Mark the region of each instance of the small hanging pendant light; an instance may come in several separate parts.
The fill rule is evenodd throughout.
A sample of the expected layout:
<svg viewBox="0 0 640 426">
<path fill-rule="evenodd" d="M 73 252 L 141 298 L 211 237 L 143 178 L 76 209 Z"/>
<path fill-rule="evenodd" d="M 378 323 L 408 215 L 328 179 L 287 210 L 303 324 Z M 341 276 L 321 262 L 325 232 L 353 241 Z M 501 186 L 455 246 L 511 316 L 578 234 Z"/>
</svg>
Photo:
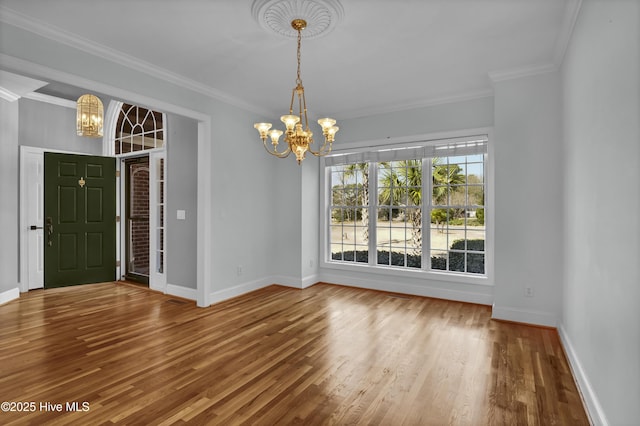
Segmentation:
<svg viewBox="0 0 640 426">
<path fill-rule="evenodd" d="M 91 94 L 87 94 L 80 96 L 77 101 L 77 136 L 94 137 L 103 137 L 103 104 L 99 98 Z"/>
</svg>

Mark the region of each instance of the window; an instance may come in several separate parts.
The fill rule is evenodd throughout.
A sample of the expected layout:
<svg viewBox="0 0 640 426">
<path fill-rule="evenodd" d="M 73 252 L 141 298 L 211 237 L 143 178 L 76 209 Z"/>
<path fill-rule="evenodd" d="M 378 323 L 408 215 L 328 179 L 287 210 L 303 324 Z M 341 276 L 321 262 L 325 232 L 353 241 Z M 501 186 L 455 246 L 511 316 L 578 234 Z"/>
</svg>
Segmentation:
<svg viewBox="0 0 640 426">
<path fill-rule="evenodd" d="M 151 188 L 152 194 L 151 199 L 155 200 L 155 206 L 157 213 L 153 223 L 155 230 L 155 240 L 156 256 L 155 269 L 158 274 L 164 274 L 165 244 L 164 245 L 165 226 L 164 216 L 165 208 L 165 178 L 164 174 L 165 166 L 165 160 L 163 155 L 156 154 L 151 156 L 156 165 L 154 183 Z"/>
<path fill-rule="evenodd" d="M 134 105 L 126 104 L 122 104 L 116 127 L 116 131 L 114 143 L 116 155 L 139 151 L 149 150 L 164 147 L 163 113 Z"/>
<path fill-rule="evenodd" d="M 368 262 L 368 197 L 368 163 L 356 163 L 347 165 L 336 166 L 332 168 L 331 179 L 334 183 L 331 188 L 331 223 L 330 227 L 331 241 L 331 259 L 343 261 Z"/>
<path fill-rule="evenodd" d="M 432 186 L 430 207 L 430 245 L 431 269 L 479 274 L 485 274 L 485 248 L 486 231 L 484 217 L 484 154 L 436 157 L 429 160 L 430 165 Z"/>
<path fill-rule="evenodd" d="M 377 174 L 376 241 L 378 265 L 407 267 L 412 268 L 421 268 L 422 238 L 422 159 L 417 159 L 375 163 Z"/>
<path fill-rule="evenodd" d="M 486 166 L 488 137 L 484 135 L 456 139 L 419 142 L 412 146 L 390 146 L 371 151 L 337 153 L 324 159 L 328 227 L 326 260 L 331 264 L 352 264 L 417 271 L 437 272 L 465 276 L 486 276 L 486 248 L 487 230 L 485 222 Z"/>
</svg>

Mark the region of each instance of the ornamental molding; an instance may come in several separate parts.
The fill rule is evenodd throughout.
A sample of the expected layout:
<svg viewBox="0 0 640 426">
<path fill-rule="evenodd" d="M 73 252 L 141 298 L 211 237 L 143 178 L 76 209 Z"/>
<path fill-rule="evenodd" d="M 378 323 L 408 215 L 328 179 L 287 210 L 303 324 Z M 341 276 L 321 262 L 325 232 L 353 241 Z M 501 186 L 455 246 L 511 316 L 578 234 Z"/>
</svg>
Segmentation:
<svg viewBox="0 0 640 426">
<path fill-rule="evenodd" d="M 268 31 L 287 38 L 297 38 L 298 32 L 292 28 L 291 23 L 294 19 L 303 19 L 307 22 L 307 26 L 303 32 L 303 37 L 308 39 L 321 37 L 331 32 L 342 19 L 344 14 L 344 10 L 339 0 L 254 0 L 252 7 L 252 15 L 261 27 Z"/>
</svg>

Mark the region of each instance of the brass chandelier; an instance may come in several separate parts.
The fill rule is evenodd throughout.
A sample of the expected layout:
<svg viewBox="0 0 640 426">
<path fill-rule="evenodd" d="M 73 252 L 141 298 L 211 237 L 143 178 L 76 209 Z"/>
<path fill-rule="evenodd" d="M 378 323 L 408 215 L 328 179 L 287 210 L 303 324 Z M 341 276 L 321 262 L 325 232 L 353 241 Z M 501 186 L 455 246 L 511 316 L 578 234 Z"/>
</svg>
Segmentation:
<svg viewBox="0 0 640 426">
<path fill-rule="evenodd" d="M 302 19 L 294 19 L 290 24 L 297 32 L 297 71 L 296 86 L 292 92 L 289 114 L 280 117 L 286 128 L 284 141 L 289 145 L 284 151 L 278 151 L 279 138 L 284 132 L 277 129 L 271 129 L 272 123 L 255 123 L 254 126 L 258 131 L 267 152 L 279 158 L 286 158 L 292 151 L 295 155 L 299 165 L 305 157 L 306 151 L 316 156 L 324 156 L 331 152 L 336 133 L 339 129 L 336 125 L 336 120 L 331 118 L 322 118 L 317 121 L 322 128 L 324 142 L 318 151 L 312 150 L 310 146 L 313 142 L 313 134 L 310 130 L 308 124 L 306 100 L 302 83 L 300 69 L 301 33 L 308 23 Z M 294 101 L 297 97 L 298 105 L 298 115 L 293 114 Z M 271 138 L 272 150 L 267 146 L 267 137 Z"/>
<path fill-rule="evenodd" d="M 76 120 L 77 128 L 77 135 L 80 136 L 91 137 L 95 138 L 103 136 L 103 105 L 100 99 L 94 95 L 90 94 L 84 94 L 77 99 L 77 116 Z"/>
</svg>

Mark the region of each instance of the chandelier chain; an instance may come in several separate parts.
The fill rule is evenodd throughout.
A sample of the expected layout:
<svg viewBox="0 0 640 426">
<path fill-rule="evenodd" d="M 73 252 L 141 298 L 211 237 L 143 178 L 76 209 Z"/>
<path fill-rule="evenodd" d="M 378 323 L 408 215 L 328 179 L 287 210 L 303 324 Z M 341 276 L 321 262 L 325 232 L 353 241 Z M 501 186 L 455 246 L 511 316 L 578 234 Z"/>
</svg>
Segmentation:
<svg viewBox="0 0 640 426">
<path fill-rule="evenodd" d="M 300 85 L 302 84 L 301 75 L 301 29 L 298 29 L 297 46 L 297 76 L 296 83 Z"/>
</svg>

